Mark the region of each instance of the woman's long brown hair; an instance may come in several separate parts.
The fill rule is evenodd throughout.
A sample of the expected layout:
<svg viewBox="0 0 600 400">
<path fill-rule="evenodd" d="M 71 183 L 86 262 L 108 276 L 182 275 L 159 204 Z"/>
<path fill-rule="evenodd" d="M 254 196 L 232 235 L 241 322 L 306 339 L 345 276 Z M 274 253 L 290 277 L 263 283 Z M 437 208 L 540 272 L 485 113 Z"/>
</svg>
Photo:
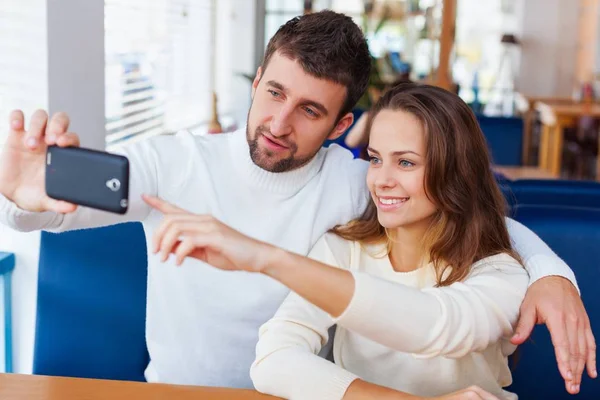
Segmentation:
<svg viewBox="0 0 600 400">
<path fill-rule="evenodd" d="M 437 271 L 438 286 L 446 286 L 465 278 L 476 261 L 500 253 L 507 253 L 518 259 L 512 248 L 505 221 L 506 203 L 491 170 L 491 162 L 484 136 L 474 115 L 468 106 L 456 95 L 434 86 L 412 83 L 403 83 L 388 90 L 370 112 L 367 128 L 369 133 L 375 119 L 381 110 L 400 110 L 411 113 L 422 122 L 426 136 L 425 191 L 428 197 L 437 207 L 430 228 L 423 239 L 424 246 Z M 360 218 L 346 225 L 334 227 L 333 232 L 345 239 L 368 244 L 388 242 L 388 255 L 391 248 L 385 230 L 379 223 L 375 204 L 371 200 L 366 210 Z"/>
</svg>

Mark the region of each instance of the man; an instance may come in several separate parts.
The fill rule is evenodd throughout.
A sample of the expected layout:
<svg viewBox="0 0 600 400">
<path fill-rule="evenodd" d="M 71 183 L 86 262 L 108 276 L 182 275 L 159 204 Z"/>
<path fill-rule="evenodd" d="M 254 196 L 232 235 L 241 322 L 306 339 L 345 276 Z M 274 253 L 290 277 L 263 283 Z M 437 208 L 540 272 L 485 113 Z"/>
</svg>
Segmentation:
<svg viewBox="0 0 600 400">
<path fill-rule="evenodd" d="M 351 109 L 367 87 L 370 64 L 368 49 L 362 32 L 348 17 L 328 11 L 296 18 L 283 25 L 270 42 L 253 84 L 253 100 L 245 129 L 232 134 L 196 137 L 184 132 L 174 136 L 161 136 L 132 145 L 123 150 L 131 165 L 130 208 L 125 216 L 95 211 L 48 198 L 44 190 L 44 157 L 47 145 L 79 146 L 79 138 L 68 130 L 69 118 L 60 112 L 49 121 L 46 112 L 36 111 L 26 131 L 22 112 L 11 113 L 11 131 L 0 162 L 0 219 L 14 229 L 59 231 L 142 220 L 149 243 L 163 216 L 140 198 L 142 193 L 157 196 L 195 214 L 210 214 L 243 233 L 305 255 L 320 236 L 335 225 L 345 223 L 361 214 L 368 200 L 365 182 L 366 163 L 355 159 L 341 147 L 321 148 L 325 140 L 338 138 L 352 123 Z M 154 255 L 149 244 L 146 336 L 151 361 L 145 373 L 147 381 L 250 388 L 249 368 L 253 360 L 259 326 L 268 320 L 286 296 L 287 288 L 262 276 L 226 273 L 189 259 L 181 270 L 160 264 L 169 254 Z M 569 391 L 576 394 L 586 359 L 589 373 L 595 375 L 595 348 L 589 322 L 576 288 L 573 273 L 534 233 L 513 221 L 508 226 L 530 274 L 532 284 L 524 303 L 515 342 L 524 342 L 536 322 L 547 323 L 554 339 L 559 366 Z"/>
</svg>

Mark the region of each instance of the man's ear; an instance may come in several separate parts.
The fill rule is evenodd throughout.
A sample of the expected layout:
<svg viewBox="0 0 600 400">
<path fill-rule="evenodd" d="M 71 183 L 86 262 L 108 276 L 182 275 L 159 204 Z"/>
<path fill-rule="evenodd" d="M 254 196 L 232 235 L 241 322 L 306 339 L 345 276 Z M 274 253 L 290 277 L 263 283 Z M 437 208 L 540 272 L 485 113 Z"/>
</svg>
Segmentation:
<svg viewBox="0 0 600 400">
<path fill-rule="evenodd" d="M 253 81 L 252 86 L 252 90 L 251 97 L 254 98 L 255 93 L 258 86 L 261 78 L 262 76 L 262 68 L 260 65 L 257 70 L 256 75 Z"/>
<path fill-rule="evenodd" d="M 353 113 L 349 112 L 342 117 L 338 122 L 333 130 L 326 139 L 330 140 L 334 140 L 340 137 L 352 124 L 354 122 L 354 118 Z"/>
</svg>

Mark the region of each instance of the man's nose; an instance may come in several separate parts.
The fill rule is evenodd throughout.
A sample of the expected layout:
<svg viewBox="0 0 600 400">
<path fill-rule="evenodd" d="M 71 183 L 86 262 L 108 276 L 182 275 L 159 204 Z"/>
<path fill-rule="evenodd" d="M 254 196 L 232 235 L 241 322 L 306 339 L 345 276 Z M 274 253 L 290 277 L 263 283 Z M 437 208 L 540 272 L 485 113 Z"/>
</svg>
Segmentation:
<svg viewBox="0 0 600 400">
<path fill-rule="evenodd" d="M 292 125 L 291 123 L 293 110 L 290 110 L 290 107 L 286 107 L 285 105 L 280 108 L 279 112 L 274 115 L 270 125 L 270 131 L 272 135 L 276 137 L 288 135 L 292 130 Z"/>
</svg>

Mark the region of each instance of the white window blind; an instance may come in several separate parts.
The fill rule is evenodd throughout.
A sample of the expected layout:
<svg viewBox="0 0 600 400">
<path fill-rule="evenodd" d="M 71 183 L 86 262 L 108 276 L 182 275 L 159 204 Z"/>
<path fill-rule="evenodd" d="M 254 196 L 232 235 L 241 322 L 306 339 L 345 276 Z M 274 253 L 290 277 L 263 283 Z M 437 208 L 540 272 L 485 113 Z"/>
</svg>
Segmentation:
<svg viewBox="0 0 600 400">
<path fill-rule="evenodd" d="M 106 103 L 106 119 L 107 141 L 109 145 L 125 140 L 135 139 L 191 127 L 209 120 L 211 112 L 211 93 L 214 83 L 211 74 L 212 63 L 211 50 L 213 39 L 211 30 L 213 7 L 217 0 L 105 0 Z"/>
<path fill-rule="evenodd" d="M 265 9 L 266 12 L 265 17 L 265 32 L 264 41 L 265 49 L 272 36 L 276 33 L 280 26 L 284 24 L 292 18 L 303 14 L 304 8 L 304 0 L 266 0 Z"/>
<path fill-rule="evenodd" d="M 276 33 L 280 26 L 284 24 L 292 18 L 303 14 L 305 2 L 304 0 L 266 0 L 265 7 L 265 48 L 271 37 Z M 362 0 L 312 0 L 312 10 L 316 12 L 326 9 L 333 10 L 353 17 L 359 26 L 361 25 L 360 18 L 364 9 L 364 5 Z"/>
<path fill-rule="evenodd" d="M 0 0 L 0 146 L 4 144 L 8 129 L 8 115 L 12 109 L 22 109 L 25 113 L 27 118 L 38 108 L 47 109 L 48 97 L 47 69 L 46 0 Z"/>
</svg>

